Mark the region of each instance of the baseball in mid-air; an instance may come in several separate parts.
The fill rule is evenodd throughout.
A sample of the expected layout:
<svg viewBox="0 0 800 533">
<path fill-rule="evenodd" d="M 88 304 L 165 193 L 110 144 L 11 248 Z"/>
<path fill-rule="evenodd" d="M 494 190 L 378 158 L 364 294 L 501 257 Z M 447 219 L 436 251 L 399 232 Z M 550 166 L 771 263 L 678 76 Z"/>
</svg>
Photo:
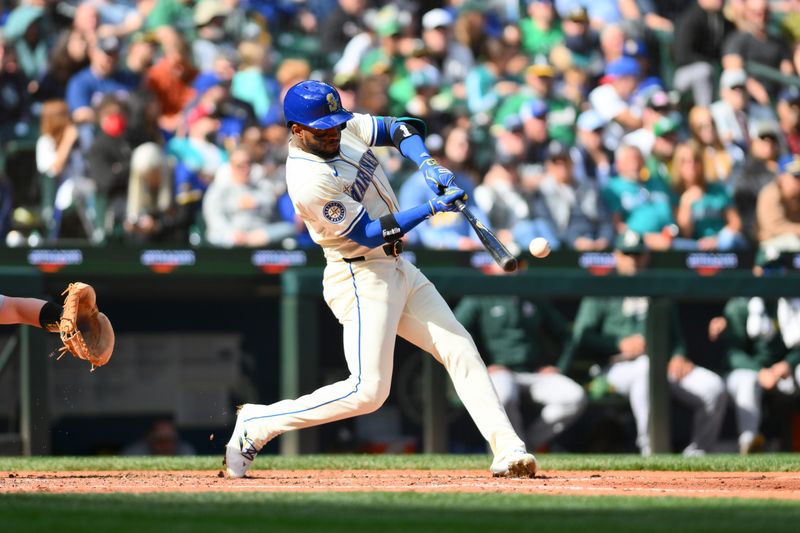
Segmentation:
<svg viewBox="0 0 800 533">
<path fill-rule="evenodd" d="M 551 250 L 548 242 L 545 238 L 537 237 L 532 240 L 529 245 L 529 250 L 531 254 L 535 257 L 539 258 L 543 258 L 548 256 Z"/>
</svg>

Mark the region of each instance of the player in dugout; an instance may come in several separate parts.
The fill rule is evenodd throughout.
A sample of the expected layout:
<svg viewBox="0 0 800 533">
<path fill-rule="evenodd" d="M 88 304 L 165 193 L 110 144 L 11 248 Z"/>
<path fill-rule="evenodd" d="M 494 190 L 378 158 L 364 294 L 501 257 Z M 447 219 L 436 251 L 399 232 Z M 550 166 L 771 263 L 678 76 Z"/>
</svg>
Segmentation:
<svg viewBox="0 0 800 533">
<path fill-rule="evenodd" d="M 319 81 L 303 81 L 290 88 L 284 100 L 285 121 L 292 133 L 286 167 L 288 193 L 299 216 L 303 219 L 313 240 L 322 247 L 327 261 L 323 282 L 323 297 L 343 327 L 345 359 L 351 376 L 296 399 L 288 399 L 269 405 L 245 404 L 239 409 L 236 424 L 224 455 L 229 477 L 243 477 L 265 444 L 282 433 L 373 412 L 385 402 L 390 389 L 395 341 L 397 334 L 431 354 L 447 369 L 459 396 L 495 455 L 489 470 L 496 476 L 533 477 L 538 463 L 513 428 L 499 400 L 473 340 L 430 281 L 417 268 L 401 256 L 404 235 L 421 222 L 441 212 L 456 211 L 455 201 L 466 197 L 463 190 L 453 186 L 454 174 L 431 158 L 423 142 L 425 123 L 417 119 L 386 117 L 352 113 L 342 108 L 340 96 L 335 88 Z M 429 201 L 402 211 L 388 178 L 370 147 L 393 146 L 419 167 L 433 194 Z"/>
<path fill-rule="evenodd" d="M 638 448 L 644 457 L 652 454 L 648 431 L 650 412 L 649 389 L 649 358 L 645 330 L 651 301 L 645 297 L 585 297 L 581 303 L 573 325 L 572 342 L 566 346 L 558 365 L 562 372 L 566 372 L 577 353 L 591 357 L 605 365 L 605 377 L 616 392 L 628 397 L 636 424 Z M 671 304 L 669 324 L 663 324 L 668 330 L 671 356 L 666 370 L 671 393 L 694 410 L 691 441 L 682 452 L 686 456 L 697 456 L 712 451 L 717 439 L 724 416 L 727 398 L 723 381 L 719 375 L 696 364 L 687 358 L 676 305 Z M 614 255 L 617 273 L 621 275 L 633 275 L 646 269 L 650 256 L 641 236 L 633 232 L 627 232 L 618 238 Z"/>
</svg>

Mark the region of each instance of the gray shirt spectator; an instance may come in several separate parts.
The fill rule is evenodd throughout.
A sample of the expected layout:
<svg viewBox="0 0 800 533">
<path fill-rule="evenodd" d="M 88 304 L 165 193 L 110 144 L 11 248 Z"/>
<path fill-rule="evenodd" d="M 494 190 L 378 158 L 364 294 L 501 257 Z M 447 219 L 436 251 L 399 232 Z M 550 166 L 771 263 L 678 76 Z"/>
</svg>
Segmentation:
<svg viewBox="0 0 800 533">
<path fill-rule="evenodd" d="M 217 173 L 205 196 L 203 204 L 203 215 L 207 228 L 207 239 L 213 245 L 226 247 L 237 246 L 264 246 L 295 234 L 295 227 L 291 222 L 280 221 L 277 207 L 278 193 L 273 184 L 264 177 L 260 166 L 252 164 L 250 154 L 244 149 L 235 149 L 231 155 L 230 163 L 222 166 Z"/>
<path fill-rule="evenodd" d="M 550 243 L 552 247 L 564 247 L 585 251 L 606 249 L 610 244 L 615 234 L 610 214 L 596 184 L 591 181 L 576 182 L 572 172 L 572 162 L 567 147 L 554 140 L 549 146 L 548 157 L 545 167 L 545 177 L 539 189 L 534 211 L 546 218 L 558 237 L 559 243 Z"/>
</svg>

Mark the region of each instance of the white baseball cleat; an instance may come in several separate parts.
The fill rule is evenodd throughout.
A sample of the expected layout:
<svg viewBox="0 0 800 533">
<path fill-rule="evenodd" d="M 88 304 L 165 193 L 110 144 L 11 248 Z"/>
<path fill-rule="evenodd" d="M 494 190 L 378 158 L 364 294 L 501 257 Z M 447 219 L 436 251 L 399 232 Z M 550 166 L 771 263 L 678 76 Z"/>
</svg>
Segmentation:
<svg viewBox="0 0 800 533">
<path fill-rule="evenodd" d="M 256 456 L 267 442 L 268 439 L 261 442 L 248 435 L 244 422 L 246 418 L 244 411 L 249 407 L 249 403 L 241 406 L 237 410 L 237 419 L 232 436 L 225 449 L 225 457 L 222 464 L 226 467 L 228 477 L 235 478 L 243 478 L 252 464 Z"/>
<path fill-rule="evenodd" d="M 516 449 L 507 453 L 497 456 L 491 465 L 490 469 L 494 477 L 516 477 L 520 478 L 527 477 L 534 478 L 537 471 L 537 462 L 533 454 L 529 453 L 524 449 Z"/>
</svg>

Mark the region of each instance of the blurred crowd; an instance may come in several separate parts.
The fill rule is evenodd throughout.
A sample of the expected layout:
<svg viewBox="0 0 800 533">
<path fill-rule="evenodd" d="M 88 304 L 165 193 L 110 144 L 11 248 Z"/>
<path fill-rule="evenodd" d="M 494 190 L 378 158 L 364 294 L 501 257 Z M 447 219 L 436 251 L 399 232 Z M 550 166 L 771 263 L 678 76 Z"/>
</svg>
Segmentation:
<svg viewBox="0 0 800 533">
<path fill-rule="evenodd" d="M 337 86 L 345 107 L 355 112 L 423 118 L 428 125 L 427 147 L 454 174 L 476 210 L 506 242 L 524 249 L 533 237 L 546 237 L 555 249 L 599 250 L 609 248 L 619 234 L 634 233 L 652 250 L 736 250 L 757 247 L 800 252 L 800 0 L 446 0 L 442 1 L 318 0 L 25 0 L 0 3 L 0 235 L 9 246 L 70 241 L 156 243 L 225 246 L 310 246 L 310 240 L 286 196 L 284 177 L 288 133 L 282 118 L 282 94 L 295 83 L 313 77 Z M 411 244 L 438 249 L 477 249 L 481 245 L 461 216 L 443 212 L 410 234 Z M 429 192 L 413 167 L 393 149 L 374 150 L 393 178 L 403 208 L 427 199 Z"/>
</svg>

